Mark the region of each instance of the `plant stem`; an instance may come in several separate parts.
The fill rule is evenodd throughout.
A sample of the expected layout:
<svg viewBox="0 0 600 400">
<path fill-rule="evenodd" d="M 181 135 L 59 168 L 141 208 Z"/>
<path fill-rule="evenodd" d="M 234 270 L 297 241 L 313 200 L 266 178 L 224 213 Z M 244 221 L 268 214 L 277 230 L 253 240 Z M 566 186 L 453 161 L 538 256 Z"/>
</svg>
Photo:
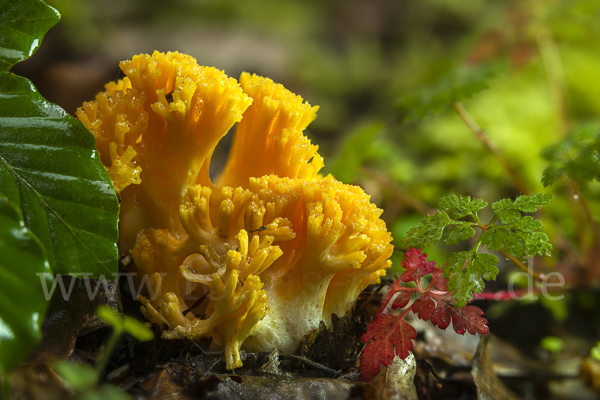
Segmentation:
<svg viewBox="0 0 600 400">
<path fill-rule="evenodd" d="M 507 258 L 520 268 L 522 270 L 533 277 L 534 278 L 539 280 L 543 280 L 546 278 L 545 274 L 539 274 L 534 271 L 530 269 L 519 260 L 515 257 L 509 253 L 508 253 L 503 249 L 501 249 L 501 251 L 506 258 Z"/>
<path fill-rule="evenodd" d="M 122 331 L 121 327 L 113 326 L 113 331 L 106 345 L 105 346 L 103 354 L 101 358 L 96 365 L 96 370 L 99 381 L 110 359 L 110 355 L 111 355 L 121 335 Z"/>
<path fill-rule="evenodd" d="M 462 102 L 455 102 L 454 107 L 465 123 L 481 142 L 492 154 L 500 163 L 507 173 L 510 179 L 518 190 L 523 194 L 531 194 L 528 186 L 518 172 L 501 152 L 491 143 L 487 134 L 474 120 L 465 108 Z"/>
<path fill-rule="evenodd" d="M 591 226 L 594 239 L 595 244 L 598 236 L 598 227 L 596 219 L 593 214 L 585 198 L 579 188 L 579 185 L 575 181 L 571 180 L 571 185 L 576 196 L 576 199 L 580 204 L 586 217 L 588 220 Z"/>
</svg>

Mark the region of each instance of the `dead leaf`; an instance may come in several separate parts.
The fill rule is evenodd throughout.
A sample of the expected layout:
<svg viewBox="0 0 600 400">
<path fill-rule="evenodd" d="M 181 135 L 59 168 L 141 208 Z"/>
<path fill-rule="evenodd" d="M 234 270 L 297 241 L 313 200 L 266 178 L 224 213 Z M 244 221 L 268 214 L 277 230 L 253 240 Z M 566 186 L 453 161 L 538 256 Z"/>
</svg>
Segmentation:
<svg viewBox="0 0 600 400">
<path fill-rule="evenodd" d="M 476 353 L 472 361 L 472 373 L 477 389 L 478 400 L 518 400 L 518 397 L 513 394 L 495 374 L 487 348 L 491 337 L 490 335 L 482 335 L 478 344 Z"/>
<path fill-rule="evenodd" d="M 380 371 L 373 379 L 371 383 L 375 388 L 375 398 L 378 399 L 418 400 L 417 393 L 414 383 L 414 379 L 416 372 L 416 362 L 413 354 L 409 352 L 409 356 L 403 360 L 396 355 L 388 367 L 383 367 Z"/>
</svg>

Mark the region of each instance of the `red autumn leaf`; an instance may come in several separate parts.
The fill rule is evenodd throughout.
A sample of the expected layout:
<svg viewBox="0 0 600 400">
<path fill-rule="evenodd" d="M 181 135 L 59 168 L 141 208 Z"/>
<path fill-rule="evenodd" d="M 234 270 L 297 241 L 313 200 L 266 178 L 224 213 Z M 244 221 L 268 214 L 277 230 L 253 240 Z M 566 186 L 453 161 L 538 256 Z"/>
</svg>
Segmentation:
<svg viewBox="0 0 600 400">
<path fill-rule="evenodd" d="M 490 333 L 487 324 L 487 320 L 482 317 L 483 311 L 477 307 L 468 305 L 464 307 L 460 308 L 454 306 L 445 300 L 440 300 L 438 303 L 431 320 L 433 324 L 444 330 L 448 327 L 451 321 L 456 333 L 463 335 L 467 331 L 473 335 L 477 333 L 484 334 Z"/>
<path fill-rule="evenodd" d="M 452 317 L 453 325 L 455 332 L 462 335 L 467 331 L 473 335 L 477 333 L 484 334 L 488 334 L 489 330 L 486 319 L 482 317 L 483 311 L 477 307 L 468 305 L 461 308 L 451 307 L 447 307 Z"/>
<path fill-rule="evenodd" d="M 452 320 L 451 315 L 448 311 L 448 308 L 446 304 L 442 304 L 441 305 L 439 301 L 438 304 L 432 316 L 431 320 L 432 324 L 443 330 L 447 328 Z"/>
<path fill-rule="evenodd" d="M 378 313 L 382 313 L 387 307 L 389 303 L 395 294 L 399 291 L 405 290 L 406 288 L 401 285 L 401 283 L 400 279 L 398 279 L 388 286 L 388 290 L 386 294 L 382 300 Z"/>
<path fill-rule="evenodd" d="M 422 320 L 428 320 L 431 318 L 436 306 L 435 302 L 430 298 L 428 296 L 422 295 L 419 299 L 415 300 L 415 301 L 411 307 L 412 311 Z"/>
<path fill-rule="evenodd" d="M 361 355 L 362 359 L 359 369 L 362 379 L 367 382 L 371 380 L 380 370 L 382 364 L 388 366 L 394 358 L 394 350 L 392 342 L 390 340 L 380 339 L 378 340 L 374 340 L 365 347 Z"/>
<path fill-rule="evenodd" d="M 392 309 L 396 309 L 405 307 L 408 303 L 411 297 L 412 292 L 410 291 L 401 291 L 394 300 L 392 304 Z"/>
<path fill-rule="evenodd" d="M 413 343 L 412 340 L 417 338 L 417 334 L 416 330 L 403 319 L 399 319 L 390 330 L 391 334 L 391 340 L 396 350 L 396 354 L 402 359 L 406 359 L 413 347 Z"/>
<path fill-rule="evenodd" d="M 385 314 L 379 314 L 372 323 L 369 324 L 367 332 L 361 337 L 361 340 L 368 343 L 364 349 L 361 356 L 362 361 L 359 368 L 363 380 L 367 382 L 380 371 L 381 365 L 389 366 L 394 357 L 394 353 L 404 360 L 412 349 L 413 345 L 412 339 L 415 339 L 417 334 L 416 330 L 406 322 L 402 317 Z"/>
<path fill-rule="evenodd" d="M 445 292 L 449 289 L 447 289 L 447 284 L 449 279 L 444 278 L 443 276 L 443 272 L 441 269 L 437 268 L 432 272 L 432 282 L 438 291 L 442 291 Z"/>
<path fill-rule="evenodd" d="M 427 254 L 423 254 L 420 249 L 411 248 L 405 252 L 405 259 L 402 263 L 402 267 L 406 269 L 399 279 L 404 282 L 414 281 L 418 283 L 421 278 L 431 273 L 437 269 L 434 261 L 426 262 Z"/>
<path fill-rule="evenodd" d="M 397 321 L 398 317 L 393 315 L 385 314 L 378 314 L 372 322 L 367 325 L 367 331 L 361 337 L 361 341 L 368 343 L 372 340 L 376 340 L 379 339 L 385 335 L 390 327 Z"/>
<path fill-rule="evenodd" d="M 444 278 L 441 269 L 437 267 L 434 262 L 426 262 L 427 256 L 417 249 L 409 249 L 405 255 L 405 259 L 402 265 L 406 269 L 402 275 L 390 285 L 374 321 L 368 324 L 367 331 L 360 339 L 367 344 L 361 354 L 361 364 L 359 368 L 363 381 L 369 381 L 380 371 L 381 365 L 388 366 L 393 359 L 395 354 L 404 359 L 408 356 L 413 347 L 412 340 L 416 338 L 416 330 L 404 320 L 407 312 L 412 311 L 420 318 L 424 320 L 430 319 L 433 324 L 444 330 L 452 323 L 455 331 L 460 334 L 467 332 L 485 334 L 489 332 L 486 319 L 482 317 L 483 313 L 480 309 L 474 306 L 456 307 L 451 300 L 452 294 L 447 288 L 448 279 Z M 393 298 L 391 309 L 397 309 L 404 308 L 410 302 L 412 294 L 421 294 L 411 306 L 398 315 L 384 314 Z M 431 273 L 431 283 L 424 289 L 420 284 L 420 279 Z M 404 287 L 403 282 L 413 281 L 417 283 L 417 287 Z"/>
</svg>

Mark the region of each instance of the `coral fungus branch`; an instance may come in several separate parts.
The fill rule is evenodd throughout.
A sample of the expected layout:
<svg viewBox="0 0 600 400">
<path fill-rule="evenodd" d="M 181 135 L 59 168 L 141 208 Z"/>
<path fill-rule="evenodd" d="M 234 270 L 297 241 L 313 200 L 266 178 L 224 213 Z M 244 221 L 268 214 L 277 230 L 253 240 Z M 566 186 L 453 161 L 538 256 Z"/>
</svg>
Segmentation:
<svg viewBox="0 0 600 400">
<path fill-rule="evenodd" d="M 119 250 L 130 253 L 138 273 L 149 279 L 151 289 L 139 296 L 142 313 L 151 321 L 167 328 L 162 337 L 197 339 L 210 336 L 215 347 L 224 349 L 227 369 L 241 367 L 240 350 L 293 352 L 304 335 L 319 327 L 320 321 L 331 324 L 331 314 L 343 315 L 352 309 L 360 292 L 386 274 L 394 247 L 379 210 L 361 189 L 318 174 L 324 161 L 303 131 L 316 116 L 317 108 L 270 79 L 244 73 L 239 82 L 216 69 L 198 66 L 193 58 L 184 54 L 155 52 L 151 55 L 138 55 L 120 65 L 126 77 L 119 82 L 107 84 L 104 92 L 78 110 L 77 115 L 94 134 L 102 161 L 121 197 Z M 227 165 L 219 177 L 212 182 L 209 175 L 210 160 L 218 142 L 237 122 L 237 127 Z"/>
</svg>

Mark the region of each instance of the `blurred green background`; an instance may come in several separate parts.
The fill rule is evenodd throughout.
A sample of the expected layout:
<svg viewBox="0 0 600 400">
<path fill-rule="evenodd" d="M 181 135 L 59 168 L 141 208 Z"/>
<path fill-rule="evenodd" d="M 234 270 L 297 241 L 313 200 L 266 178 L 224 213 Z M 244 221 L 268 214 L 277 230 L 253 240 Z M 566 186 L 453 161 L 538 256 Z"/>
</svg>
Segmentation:
<svg viewBox="0 0 600 400">
<path fill-rule="evenodd" d="M 383 216 L 397 240 L 426 213 L 434 213 L 439 197 L 449 192 L 483 198 L 490 203 L 501 198 L 547 191 L 558 194 L 542 218 L 556 250 L 551 259 L 535 261 L 540 268 L 558 269 L 574 282 L 598 283 L 600 266 L 592 258 L 596 244 L 590 215 L 597 215 L 600 189 L 596 182 L 575 188 L 564 180 L 545 190 L 540 181 L 547 162 L 539 155 L 544 148 L 563 139 L 573 128 L 585 123 L 596 123 L 600 115 L 600 2 L 595 0 L 505 0 L 431 0 L 409 1 L 393 0 L 191 1 L 49 0 L 62 15 L 62 21 L 48 33 L 40 50 L 29 61 L 19 64 L 14 71 L 31 78 L 43 95 L 71 112 L 103 88 L 104 83 L 121 77 L 117 63 L 140 53 L 175 50 L 193 55 L 201 65 L 216 66 L 235 78 L 244 70 L 268 76 L 321 108 L 307 132 L 325 158 L 325 171 L 348 183 L 360 184 L 385 211 Z M 462 119 L 471 117 L 486 133 L 495 155 Z M 441 246 L 427 251 L 442 263 L 449 251 Z M 575 196 L 585 196 L 588 215 Z M 402 256 L 394 255 L 397 269 Z M 226 144 L 220 147 L 225 158 Z"/>
</svg>

